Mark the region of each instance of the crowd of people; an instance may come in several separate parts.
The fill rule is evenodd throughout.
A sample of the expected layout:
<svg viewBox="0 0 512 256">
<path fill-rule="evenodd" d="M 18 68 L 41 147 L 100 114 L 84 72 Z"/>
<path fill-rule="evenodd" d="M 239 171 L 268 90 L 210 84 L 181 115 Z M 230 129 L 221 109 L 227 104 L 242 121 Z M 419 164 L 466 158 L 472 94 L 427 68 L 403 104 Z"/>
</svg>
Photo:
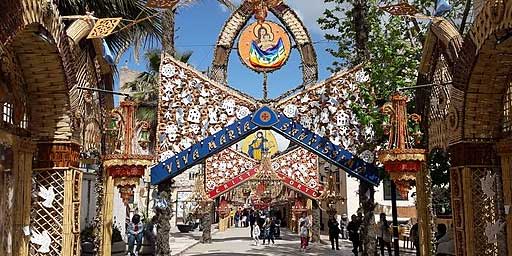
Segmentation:
<svg viewBox="0 0 512 256">
<path fill-rule="evenodd" d="M 330 218 L 328 223 L 329 231 L 329 238 L 331 242 L 331 248 L 334 250 L 339 250 L 339 238 L 344 239 L 348 239 L 352 244 L 352 252 L 357 256 L 363 249 L 362 239 L 363 217 L 361 213 L 352 215 L 349 222 L 347 214 L 340 215 L 342 217 L 338 220 L 333 217 Z M 392 226 L 387 219 L 385 213 L 380 213 L 376 229 L 379 255 L 386 256 L 386 252 L 390 256 L 392 256 Z M 439 224 L 437 228 L 436 239 L 436 256 L 448 256 L 455 255 L 453 237 L 444 224 Z M 419 246 L 419 224 L 410 222 L 409 224 L 410 230 L 409 237 L 416 251 L 416 255 L 420 255 Z"/>
<path fill-rule="evenodd" d="M 259 245 L 261 240 L 263 245 L 273 243 L 271 244 L 275 244 L 275 238 L 280 238 L 280 230 L 281 222 L 280 218 L 275 216 L 271 216 L 270 212 L 263 211 L 251 209 L 238 209 L 234 214 L 234 222 L 236 228 L 241 227 L 250 227 L 250 234 L 254 241 L 254 245 Z"/>
<path fill-rule="evenodd" d="M 250 235 L 256 246 L 268 244 L 275 244 L 275 239 L 280 237 L 280 233 L 281 219 L 267 212 L 250 209 L 238 209 L 232 217 L 236 227 L 250 227 Z M 346 214 L 340 215 L 338 219 L 333 216 L 329 217 L 328 226 L 329 238 L 332 250 L 340 250 L 339 239 L 348 239 L 352 244 L 352 251 L 355 256 L 359 255 L 363 248 L 362 239 L 361 235 L 363 226 L 363 217 L 361 213 L 351 216 L 350 221 Z M 150 244 L 154 244 L 155 237 L 154 228 L 155 220 L 151 220 L 144 225 L 139 214 L 134 214 L 131 221 L 128 225 L 127 233 L 128 243 L 128 251 L 129 255 L 133 255 L 140 250 L 143 238 Z M 377 233 L 378 248 L 381 256 L 392 255 L 392 226 L 388 221 L 385 213 L 381 213 L 376 229 Z M 443 224 L 437 225 L 436 240 L 436 256 L 448 256 L 455 255 L 453 236 L 449 229 Z M 305 251 L 309 246 L 311 223 L 305 212 L 298 221 L 298 231 L 300 238 L 300 250 Z M 419 227 L 417 222 L 410 228 L 410 239 L 416 249 L 416 254 L 419 255 Z"/>
</svg>

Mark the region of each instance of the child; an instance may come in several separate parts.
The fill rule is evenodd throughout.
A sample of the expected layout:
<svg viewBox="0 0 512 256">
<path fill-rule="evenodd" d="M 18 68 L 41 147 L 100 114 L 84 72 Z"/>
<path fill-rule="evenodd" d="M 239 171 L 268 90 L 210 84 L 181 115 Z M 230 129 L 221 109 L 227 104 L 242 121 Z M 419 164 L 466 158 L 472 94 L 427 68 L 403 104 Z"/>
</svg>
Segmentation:
<svg viewBox="0 0 512 256">
<path fill-rule="evenodd" d="M 300 231 L 301 247 L 301 251 L 306 251 L 308 235 L 308 229 L 305 221 L 302 221 L 300 224 Z"/>
<path fill-rule="evenodd" d="M 259 241 L 260 231 L 259 225 L 254 225 L 253 234 L 253 238 L 255 242 L 256 247 L 257 246 L 259 245 Z"/>
</svg>

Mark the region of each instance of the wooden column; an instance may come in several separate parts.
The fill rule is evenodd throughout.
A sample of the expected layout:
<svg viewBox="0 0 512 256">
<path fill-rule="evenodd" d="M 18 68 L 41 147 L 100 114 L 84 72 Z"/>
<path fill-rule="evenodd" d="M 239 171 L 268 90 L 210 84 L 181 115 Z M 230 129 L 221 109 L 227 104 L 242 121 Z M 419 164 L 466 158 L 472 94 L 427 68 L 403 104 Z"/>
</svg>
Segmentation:
<svg viewBox="0 0 512 256">
<path fill-rule="evenodd" d="M 418 222 L 419 228 L 420 255 L 425 256 L 431 255 L 432 249 L 432 229 L 434 224 L 433 221 L 432 207 L 431 188 L 432 183 L 426 165 L 423 165 L 421 172 L 418 173 L 416 180 L 416 190 L 417 196 L 416 201 Z"/>
<path fill-rule="evenodd" d="M 71 255 L 80 254 L 80 250 L 81 248 L 79 236 L 80 228 L 80 203 L 82 186 L 82 178 L 81 171 L 76 169 L 71 168 L 64 170 L 64 195 L 63 230 L 62 255 Z"/>
<path fill-rule="evenodd" d="M 112 227 L 113 223 L 113 213 L 114 187 L 114 178 L 107 174 L 105 176 L 106 180 L 104 184 L 104 191 L 105 191 L 103 208 L 102 212 L 103 216 L 103 224 L 102 241 L 101 256 L 110 256 L 111 254 Z"/>
<path fill-rule="evenodd" d="M 512 139 L 507 139 L 509 140 L 504 140 L 498 143 L 498 153 L 501 159 L 502 181 L 503 192 L 504 198 L 504 207 L 509 209 L 508 215 L 505 211 L 506 225 L 507 244 L 508 252 L 507 256 L 512 256 L 512 193 Z"/>
<path fill-rule="evenodd" d="M 18 138 L 16 138 L 13 150 L 13 171 L 14 193 L 14 210 L 12 218 L 13 226 L 13 249 L 12 251 L 13 255 L 28 255 L 29 245 L 29 237 L 25 236 L 22 230 L 23 227 L 30 225 L 30 216 L 32 181 L 32 163 L 33 153 L 35 149 L 31 141 Z"/>
<path fill-rule="evenodd" d="M 0 231 L 0 255 L 12 256 L 13 250 L 12 240 L 13 238 L 13 229 L 14 201 L 11 197 L 14 193 L 15 184 L 14 183 L 14 174 L 13 163 L 9 163 L 10 172 L 5 170 L 6 166 L 4 164 L 4 170 L 0 170 L 0 225 L 2 228 Z M 15 153 L 13 149 L 14 140 L 14 136 L 0 130 L 0 143 L 11 149 L 13 154 Z"/>
</svg>

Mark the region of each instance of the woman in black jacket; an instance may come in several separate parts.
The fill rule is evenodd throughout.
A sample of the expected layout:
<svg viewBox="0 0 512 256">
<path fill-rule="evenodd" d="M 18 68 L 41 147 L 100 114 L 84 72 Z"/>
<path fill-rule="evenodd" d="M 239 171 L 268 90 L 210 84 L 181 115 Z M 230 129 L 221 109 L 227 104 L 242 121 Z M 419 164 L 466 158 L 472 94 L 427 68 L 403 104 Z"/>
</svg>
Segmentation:
<svg viewBox="0 0 512 256">
<path fill-rule="evenodd" d="M 358 249 L 360 245 L 360 240 L 359 233 L 360 223 L 356 215 L 351 215 L 351 220 L 348 224 L 347 229 L 349 233 L 349 240 L 352 242 L 353 246 L 353 250 L 352 250 L 355 256 L 358 256 Z"/>
<path fill-rule="evenodd" d="M 336 250 L 339 250 L 339 237 L 340 231 L 339 224 L 334 217 L 335 216 L 330 216 L 329 219 L 328 223 L 329 233 L 329 238 L 331 242 L 332 250 L 335 250 L 335 243 L 336 245 Z"/>
</svg>

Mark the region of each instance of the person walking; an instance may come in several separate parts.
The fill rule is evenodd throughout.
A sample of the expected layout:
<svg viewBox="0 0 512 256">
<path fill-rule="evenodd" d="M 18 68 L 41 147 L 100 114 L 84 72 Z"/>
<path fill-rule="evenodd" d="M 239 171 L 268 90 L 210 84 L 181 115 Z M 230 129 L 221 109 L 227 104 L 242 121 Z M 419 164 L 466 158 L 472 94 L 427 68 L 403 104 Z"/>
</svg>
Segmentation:
<svg viewBox="0 0 512 256">
<path fill-rule="evenodd" d="M 347 228 L 349 240 L 352 242 L 353 248 L 352 252 L 353 252 L 355 256 L 358 256 L 358 250 L 360 246 L 360 236 L 359 234 L 360 224 L 356 215 L 355 214 L 351 216 L 351 221 L 348 223 Z"/>
<path fill-rule="evenodd" d="M 281 223 L 281 219 L 276 219 L 275 221 L 275 225 L 276 229 L 275 238 L 280 239 L 280 231 Z"/>
<path fill-rule="evenodd" d="M 241 214 L 240 210 L 237 210 L 234 217 L 235 225 L 236 228 L 240 227 L 240 222 Z"/>
<path fill-rule="evenodd" d="M 273 216 L 270 220 L 269 233 L 267 239 L 268 239 L 268 243 L 269 245 L 271 240 L 273 245 L 274 243 L 275 245 L 275 240 L 274 240 L 276 232 L 276 224 L 275 219 Z"/>
<path fill-rule="evenodd" d="M 342 214 L 340 222 L 340 228 L 341 238 L 343 239 L 347 239 L 347 232 L 348 218 L 347 214 Z"/>
<path fill-rule="evenodd" d="M 254 210 L 251 210 L 249 215 L 249 219 L 251 230 L 251 237 L 253 237 L 253 232 L 256 221 L 256 218 Z M 258 228 L 259 230 L 259 227 Z"/>
<path fill-rule="evenodd" d="M 251 237 L 252 237 L 254 241 L 256 246 L 260 245 L 259 244 L 260 229 L 258 225 L 254 225 L 256 226 L 251 226 Z"/>
<path fill-rule="evenodd" d="M 417 223 L 415 223 L 412 227 L 410 231 L 410 238 L 414 246 L 416 251 L 416 255 L 419 256 L 420 256 L 419 241 L 419 224 Z"/>
<path fill-rule="evenodd" d="M 274 238 L 273 238 L 275 230 L 275 222 L 272 226 L 272 222 L 270 218 L 266 218 L 265 221 L 265 223 L 263 225 L 263 230 L 264 234 L 263 239 L 263 245 L 265 245 L 265 241 L 267 240 L 269 242 L 267 242 L 270 246 L 270 241 L 272 240 L 273 245 L 274 243 Z M 271 227 L 273 226 L 273 228 Z"/>
<path fill-rule="evenodd" d="M 136 255 L 134 251 L 134 247 L 136 241 L 137 245 L 136 249 L 137 253 L 139 252 L 142 246 L 142 240 L 143 236 L 144 226 L 140 220 L 140 215 L 138 214 L 134 214 L 131 221 L 128 226 L 128 233 L 127 231 L 128 239 L 128 251 L 129 255 Z"/>
<path fill-rule="evenodd" d="M 304 222 L 305 225 L 307 230 L 307 234 L 306 247 L 309 246 L 309 232 L 311 225 L 308 217 L 306 212 L 304 212 L 303 211 L 302 216 L 299 220 L 299 224 L 303 222 Z M 300 228 L 299 229 L 300 231 Z"/>
<path fill-rule="evenodd" d="M 364 250 L 364 243 L 362 242 L 363 240 L 363 228 L 365 228 L 364 216 L 363 215 L 362 209 L 359 209 L 357 212 L 357 218 L 359 229 L 359 252 L 361 252 L 361 254 Z"/>
<path fill-rule="evenodd" d="M 308 232 L 309 232 L 307 227 L 306 226 L 306 222 L 304 221 L 299 223 L 300 227 L 299 230 L 301 231 L 299 232 L 301 244 L 301 251 L 304 252 L 306 251 L 308 239 Z"/>
<path fill-rule="evenodd" d="M 329 233 L 329 239 L 331 242 L 332 251 L 333 250 L 339 250 L 339 232 L 340 234 L 339 224 L 336 220 L 334 216 L 330 216 L 329 219 L 328 223 Z M 335 246 L 336 243 L 336 248 Z"/>
<path fill-rule="evenodd" d="M 248 225 L 248 214 L 247 212 L 243 212 L 242 214 L 241 212 L 241 226 L 243 227 L 247 227 Z"/>
<path fill-rule="evenodd" d="M 391 245 L 391 237 L 390 226 L 386 218 L 386 214 L 381 212 L 380 216 L 380 220 L 378 224 L 378 239 L 380 247 L 381 255 L 382 256 L 384 256 L 384 247 L 387 247 L 388 252 L 390 256 L 392 256 Z M 399 248 L 394 248 L 397 249 Z"/>
</svg>

